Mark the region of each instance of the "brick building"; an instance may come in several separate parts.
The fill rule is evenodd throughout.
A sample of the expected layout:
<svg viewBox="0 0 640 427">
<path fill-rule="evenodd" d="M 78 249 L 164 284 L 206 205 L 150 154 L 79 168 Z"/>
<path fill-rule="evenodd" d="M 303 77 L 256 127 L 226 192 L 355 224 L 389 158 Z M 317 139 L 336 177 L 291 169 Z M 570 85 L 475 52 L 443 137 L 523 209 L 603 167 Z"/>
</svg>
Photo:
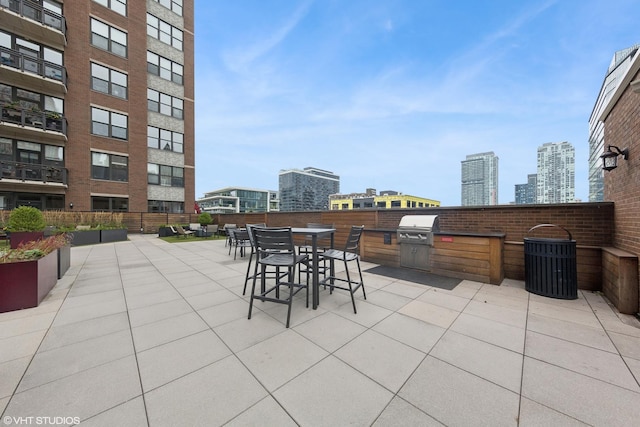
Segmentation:
<svg viewBox="0 0 640 427">
<path fill-rule="evenodd" d="M 49 0 L 0 2 L 0 100 L 2 107 L 0 126 L 0 209 L 9 209 L 21 205 L 31 205 L 43 209 L 104 210 L 138 212 L 191 212 L 194 205 L 194 20 L 193 0 L 79 0 L 72 2 Z"/>
<path fill-rule="evenodd" d="M 614 246 L 640 257 L 640 94 L 640 55 L 635 55 L 615 92 L 601 114 L 600 119 L 604 124 L 604 138 L 606 146 L 615 146 L 622 150 L 628 149 L 628 159 L 624 160 L 622 156 L 618 156 L 617 168 L 604 173 L 604 199 L 615 203 L 614 219 L 615 229 L 613 240 Z"/>
</svg>

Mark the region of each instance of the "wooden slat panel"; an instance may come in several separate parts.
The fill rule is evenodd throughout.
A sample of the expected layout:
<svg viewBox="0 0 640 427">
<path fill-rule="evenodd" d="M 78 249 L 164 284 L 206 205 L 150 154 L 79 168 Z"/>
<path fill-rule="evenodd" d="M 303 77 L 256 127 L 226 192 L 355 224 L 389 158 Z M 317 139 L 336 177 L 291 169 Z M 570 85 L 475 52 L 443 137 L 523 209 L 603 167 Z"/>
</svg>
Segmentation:
<svg viewBox="0 0 640 427">
<path fill-rule="evenodd" d="M 491 255 L 487 252 L 472 252 L 461 250 L 462 251 L 448 250 L 444 250 L 435 248 L 433 253 L 439 255 L 439 256 L 457 258 L 474 260 L 473 259 L 489 260 Z"/>
</svg>

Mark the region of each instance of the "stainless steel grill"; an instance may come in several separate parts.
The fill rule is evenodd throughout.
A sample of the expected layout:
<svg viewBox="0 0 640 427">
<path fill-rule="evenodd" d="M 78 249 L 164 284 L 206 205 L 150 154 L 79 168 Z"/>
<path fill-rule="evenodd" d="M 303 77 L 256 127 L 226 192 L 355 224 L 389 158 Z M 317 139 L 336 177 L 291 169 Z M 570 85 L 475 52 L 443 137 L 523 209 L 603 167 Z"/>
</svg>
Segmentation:
<svg viewBox="0 0 640 427">
<path fill-rule="evenodd" d="M 433 245 L 433 231 L 439 231 L 439 223 L 437 215 L 406 215 L 401 219 L 397 233 L 397 240 L 400 245 L 400 265 L 403 267 L 414 268 L 424 270 L 429 270 L 430 251 Z"/>
</svg>

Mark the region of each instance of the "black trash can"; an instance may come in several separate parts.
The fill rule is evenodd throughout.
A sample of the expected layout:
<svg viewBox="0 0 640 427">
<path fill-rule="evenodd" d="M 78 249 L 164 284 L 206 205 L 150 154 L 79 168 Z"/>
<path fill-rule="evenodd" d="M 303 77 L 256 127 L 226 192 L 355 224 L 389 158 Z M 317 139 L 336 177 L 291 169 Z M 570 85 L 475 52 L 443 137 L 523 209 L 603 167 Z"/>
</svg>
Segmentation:
<svg viewBox="0 0 640 427">
<path fill-rule="evenodd" d="M 525 272 L 525 289 L 529 292 L 544 296 L 561 299 L 577 299 L 577 275 L 576 252 L 576 241 L 572 239 L 571 233 L 562 227 L 552 224 L 540 224 L 530 229 L 528 233 L 540 227 L 559 227 L 567 233 L 569 239 L 524 237 Z"/>
</svg>

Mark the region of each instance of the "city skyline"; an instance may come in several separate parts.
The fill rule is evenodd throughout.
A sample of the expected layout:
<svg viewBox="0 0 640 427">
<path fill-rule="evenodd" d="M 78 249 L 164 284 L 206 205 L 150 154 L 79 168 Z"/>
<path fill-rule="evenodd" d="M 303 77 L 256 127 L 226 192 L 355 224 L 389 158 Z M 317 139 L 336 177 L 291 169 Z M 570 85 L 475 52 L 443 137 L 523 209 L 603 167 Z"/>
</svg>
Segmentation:
<svg viewBox="0 0 640 427">
<path fill-rule="evenodd" d="M 241 2 L 197 2 L 196 7 L 196 195 L 232 184 L 250 187 L 276 188 L 278 170 L 312 165 L 340 174 L 344 193 L 356 192 L 365 187 L 390 188 L 439 200 L 447 207 L 460 204 L 460 161 L 469 153 L 492 151 L 501 159 L 499 203 L 507 204 L 514 200 L 513 188 L 535 170 L 537 146 L 553 141 L 569 141 L 576 149 L 576 198 L 588 201 L 588 150 L 589 118 L 613 54 L 638 42 L 635 18 L 636 3 L 630 1 L 600 2 L 531 1 L 465 2 L 452 7 L 448 2 L 379 1 L 325 2 L 316 1 L 260 2 L 246 0 Z M 221 160 L 221 156 L 243 159 L 247 172 L 232 183 L 233 166 Z"/>
</svg>

